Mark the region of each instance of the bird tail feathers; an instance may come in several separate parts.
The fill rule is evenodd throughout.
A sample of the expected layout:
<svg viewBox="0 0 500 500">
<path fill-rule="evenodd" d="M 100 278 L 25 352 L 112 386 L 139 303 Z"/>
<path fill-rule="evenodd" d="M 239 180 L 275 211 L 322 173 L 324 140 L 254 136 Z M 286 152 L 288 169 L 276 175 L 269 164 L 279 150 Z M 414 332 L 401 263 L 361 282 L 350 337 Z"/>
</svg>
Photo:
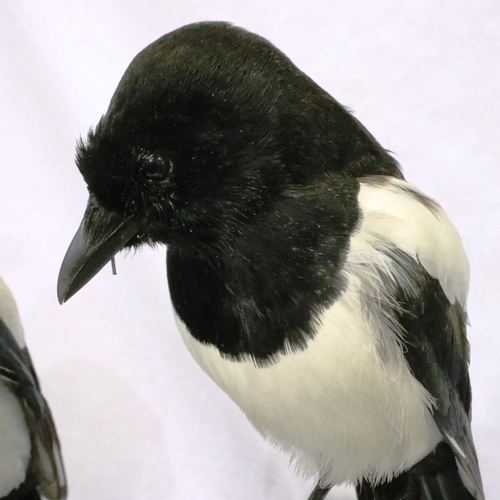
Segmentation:
<svg viewBox="0 0 500 500">
<path fill-rule="evenodd" d="M 366 480 L 356 487 L 358 500 L 483 500 L 482 492 L 478 492 L 474 497 L 464 484 L 454 455 L 449 443 L 442 441 L 433 452 L 411 468 L 386 483 L 375 486 L 370 485 Z"/>
</svg>

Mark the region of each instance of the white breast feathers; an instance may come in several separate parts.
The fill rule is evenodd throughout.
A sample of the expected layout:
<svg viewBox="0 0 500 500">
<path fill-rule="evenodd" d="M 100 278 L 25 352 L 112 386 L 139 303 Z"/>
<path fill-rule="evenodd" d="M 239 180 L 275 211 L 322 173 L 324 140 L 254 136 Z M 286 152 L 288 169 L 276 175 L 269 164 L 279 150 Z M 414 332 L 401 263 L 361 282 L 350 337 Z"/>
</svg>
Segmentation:
<svg viewBox="0 0 500 500">
<path fill-rule="evenodd" d="M 433 399 L 412 375 L 405 360 L 401 340 L 404 334 L 397 318 L 398 304 L 394 297 L 395 288 L 403 289 L 409 297 L 420 293 L 406 265 L 410 261 L 421 264 L 430 275 L 438 280 L 450 302 L 465 305 L 468 286 L 468 264 L 458 234 L 442 210 L 436 203 L 406 182 L 384 177 L 360 178 L 359 206 L 360 221 L 350 240 L 340 275 L 345 284 L 340 297 L 318 317 L 318 332 L 303 351 L 285 353 L 271 366 L 259 367 L 249 358 L 243 361 L 234 361 L 223 358 L 215 347 L 203 344 L 194 339 L 178 316 L 177 323 L 188 349 L 202 368 L 241 408 L 258 431 L 290 455 L 304 475 L 323 476 L 327 484 L 354 483 L 364 477 L 375 484 L 409 468 L 432 450 L 442 438 L 432 418 Z"/>
</svg>

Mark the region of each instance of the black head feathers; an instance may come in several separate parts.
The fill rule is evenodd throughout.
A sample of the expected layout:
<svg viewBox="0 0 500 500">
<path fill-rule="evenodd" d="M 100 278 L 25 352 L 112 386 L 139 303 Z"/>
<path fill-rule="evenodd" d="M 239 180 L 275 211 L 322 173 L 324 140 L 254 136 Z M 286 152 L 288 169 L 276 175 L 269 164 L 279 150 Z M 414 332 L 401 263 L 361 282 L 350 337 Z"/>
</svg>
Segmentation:
<svg viewBox="0 0 500 500">
<path fill-rule="evenodd" d="M 287 186 L 308 182 L 311 178 L 332 172 L 355 176 L 374 174 L 400 175 L 397 164 L 347 111 L 296 67 L 286 56 L 263 38 L 226 23 L 209 22 L 189 25 L 165 35 L 147 47 L 135 57 L 122 78 L 106 113 L 86 142 L 79 145 L 77 163 L 90 189 L 106 208 L 131 212 L 149 208 L 143 192 L 151 182 L 144 178 L 153 158 L 157 165 L 169 165 L 170 192 L 175 192 L 174 198 L 186 201 L 206 196 L 240 196 L 242 189 L 276 192 Z"/>
</svg>

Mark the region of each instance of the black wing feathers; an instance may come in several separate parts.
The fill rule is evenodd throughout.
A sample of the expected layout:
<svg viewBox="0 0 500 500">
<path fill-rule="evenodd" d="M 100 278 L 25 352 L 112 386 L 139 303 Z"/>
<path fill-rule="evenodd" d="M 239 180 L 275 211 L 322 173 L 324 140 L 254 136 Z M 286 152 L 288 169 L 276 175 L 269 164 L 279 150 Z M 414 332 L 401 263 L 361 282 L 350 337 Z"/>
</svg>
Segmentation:
<svg viewBox="0 0 500 500">
<path fill-rule="evenodd" d="M 32 454 L 28 468 L 26 479 L 19 489 L 14 492 L 16 500 L 19 498 L 24 499 L 23 493 L 26 489 L 27 498 L 37 498 L 29 495 L 35 495 L 33 489 L 36 485 L 40 494 L 52 500 L 60 500 L 66 498 L 66 482 L 64 470 L 60 454 L 60 446 L 50 410 L 41 393 L 39 385 L 28 351 L 20 348 L 7 326 L 0 319 L 0 380 L 21 402 L 32 445 Z"/>
<path fill-rule="evenodd" d="M 451 304 L 437 279 L 432 278 L 421 265 L 412 261 L 405 264 L 420 293 L 411 297 L 401 287 L 396 298 L 401 307 L 398 312 L 398 319 L 405 333 L 405 357 L 414 376 L 435 399 L 434 419 L 443 436 L 443 441 L 426 457 L 410 469 L 387 483 L 373 487 L 365 481 L 357 489 L 358 499 L 363 500 L 485 500 L 470 425 L 471 391 L 468 371 L 469 349 L 466 334 L 466 314 L 458 303 Z"/>
<path fill-rule="evenodd" d="M 436 400 L 436 408 L 434 412 L 434 419 L 445 440 L 453 449 L 462 481 L 476 499 L 484 498 L 478 463 L 470 426 L 471 404 L 471 391 L 468 371 L 469 357 L 469 348 L 466 336 L 466 315 L 459 303 L 451 304 L 447 298 L 438 280 L 431 278 L 421 267 L 420 271 L 422 287 L 421 297 L 405 299 L 403 305 L 405 312 L 401 314 L 400 321 L 406 333 L 406 348 L 405 357 L 414 375 Z"/>
<path fill-rule="evenodd" d="M 365 481 L 357 487 L 358 500 L 476 500 L 463 485 L 459 478 L 456 460 L 452 451 L 448 444 L 441 442 L 434 451 L 417 464 L 407 471 L 401 474 L 389 482 L 373 487 Z"/>
</svg>

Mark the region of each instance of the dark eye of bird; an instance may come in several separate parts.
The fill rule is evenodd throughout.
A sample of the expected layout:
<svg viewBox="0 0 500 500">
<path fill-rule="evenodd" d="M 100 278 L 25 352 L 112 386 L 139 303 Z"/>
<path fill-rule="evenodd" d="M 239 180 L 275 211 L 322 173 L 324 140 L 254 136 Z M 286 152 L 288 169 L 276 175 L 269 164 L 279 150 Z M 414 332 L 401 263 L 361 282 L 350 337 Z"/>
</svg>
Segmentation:
<svg viewBox="0 0 500 500">
<path fill-rule="evenodd" d="M 161 182 L 167 179 L 173 168 L 173 164 L 171 160 L 167 160 L 157 155 L 150 154 L 148 155 L 143 155 L 141 158 L 142 167 L 141 168 L 141 172 L 148 181 L 153 182 Z"/>
</svg>

